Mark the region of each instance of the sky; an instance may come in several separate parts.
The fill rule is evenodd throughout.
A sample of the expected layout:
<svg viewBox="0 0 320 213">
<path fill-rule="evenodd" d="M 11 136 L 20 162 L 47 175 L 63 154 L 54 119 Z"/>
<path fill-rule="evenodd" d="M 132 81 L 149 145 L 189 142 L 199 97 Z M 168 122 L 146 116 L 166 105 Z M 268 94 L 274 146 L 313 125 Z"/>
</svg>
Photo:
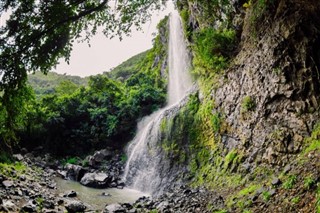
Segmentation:
<svg viewBox="0 0 320 213">
<path fill-rule="evenodd" d="M 137 31 L 133 30 L 130 37 L 124 37 L 122 41 L 121 41 L 116 37 L 112 39 L 106 38 L 102 33 L 98 33 L 90 40 L 90 48 L 86 42 L 82 43 L 75 42 L 71 54 L 70 60 L 68 65 L 64 60 L 60 60 L 58 66 L 52 71 L 62 74 L 75 75 L 83 77 L 102 73 L 109 70 L 114 67 L 115 67 L 131 57 L 152 47 L 152 40 L 155 36 L 151 35 L 156 31 L 156 27 L 159 21 L 173 9 L 173 5 L 169 4 L 165 10 L 154 13 L 150 21 L 142 26 L 143 31 Z"/>
</svg>

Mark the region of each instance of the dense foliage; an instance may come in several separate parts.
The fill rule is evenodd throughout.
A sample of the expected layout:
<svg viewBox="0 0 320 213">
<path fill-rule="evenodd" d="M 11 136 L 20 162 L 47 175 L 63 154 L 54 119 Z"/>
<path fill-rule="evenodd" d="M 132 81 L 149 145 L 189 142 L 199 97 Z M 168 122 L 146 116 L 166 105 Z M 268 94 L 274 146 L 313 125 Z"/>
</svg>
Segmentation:
<svg viewBox="0 0 320 213">
<path fill-rule="evenodd" d="M 40 97 L 41 95 L 54 93 L 57 88 L 57 87 L 61 89 L 66 90 L 67 88 L 63 89 L 63 84 L 67 85 L 73 85 L 74 88 L 77 88 L 81 86 L 86 86 L 88 83 L 88 78 L 82 78 L 78 76 L 62 75 L 54 72 L 50 72 L 45 75 L 44 74 L 40 72 L 36 72 L 36 73 L 28 75 L 28 83 L 34 90 L 37 97 Z M 58 85 L 62 84 L 61 86 Z"/>
<path fill-rule="evenodd" d="M 135 73 L 139 71 L 139 66 L 146 56 L 148 52 L 149 51 L 146 51 L 132 57 L 111 70 L 110 72 L 105 72 L 104 74 L 113 79 L 117 79 L 118 80 L 123 81 L 127 79 Z"/>
<path fill-rule="evenodd" d="M 91 36 L 95 34 L 98 30 L 102 30 L 105 35 L 110 36 L 128 34 L 132 26 L 138 27 L 149 18 L 152 10 L 157 9 L 161 6 L 160 0 L 152 0 L 113 1 L 105 0 L 63 0 L 59 1 L 53 0 L 44 1 L 26 0 L 0 0 L 0 15 L 10 15 L 5 25 L 0 28 L 0 84 L 1 120 L 2 127 L 6 130 L 1 132 L 1 146 L 5 143 L 10 144 L 14 141 L 14 131 L 19 126 L 18 121 L 19 117 L 23 110 L 23 103 L 30 98 L 26 93 L 28 89 L 26 85 L 28 72 L 40 71 L 46 73 L 51 70 L 52 67 L 56 65 L 59 58 L 64 58 L 68 61 L 72 47 L 72 42 L 81 38 L 88 41 Z"/>
<path fill-rule="evenodd" d="M 87 86 L 78 85 L 83 81 L 75 77 L 69 77 L 55 86 L 48 94 L 41 93 L 36 100 L 30 101 L 21 125 L 19 133 L 21 141 L 21 145 L 29 148 L 41 145 L 47 150 L 59 155 L 70 154 L 74 155 L 85 153 L 91 150 L 108 146 L 121 147 L 134 135 L 137 120 L 162 106 L 165 102 L 165 94 L 166 82 L 165 78 L 161 77 L 161 66 L 155 66 L 155 59 L 160 57 L 161 61 L 166 61 L 166 55 L 160 55 L 162 54 L 159 50 L 166 49 L 166 43 L 161 43 L 157 35 L 154 41 L 154 46 L 151 50 L 137 56 L 138 60 L 124 62 L 119 68 L 115 68 L 116 73 L 105 74 L 90 77 Z M 36 88 L 42 90 L 47 87 L 47 84 L 51 85 L 52 79 L 58 79 L 62 75 L 55 74 L 51 74 L 43 79 L 44 85 L 43 89 L 38 84 Z M 130 74 L 127 79 L 116 80 L 108 77 L 107 75 L 114 77 L 121 73 L 122 70 L 129 70 Z M 167 22 L 167 18 L 160 23 L 159 27 Z"/>
</svg>

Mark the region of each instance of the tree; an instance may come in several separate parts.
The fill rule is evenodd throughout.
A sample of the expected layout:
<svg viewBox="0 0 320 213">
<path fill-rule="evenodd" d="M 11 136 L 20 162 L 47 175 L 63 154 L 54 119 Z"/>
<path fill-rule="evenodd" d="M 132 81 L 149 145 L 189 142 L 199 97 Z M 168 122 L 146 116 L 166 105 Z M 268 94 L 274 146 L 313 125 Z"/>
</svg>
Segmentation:
<svg viewBox="0 0 320 213">
<path fill-rule="evenodd" d="M 21 95 L 19 91 L 24 91 L 26 87 L 27 76 L 28 72 L 40 71 L 46 73 L 57 64 L 59 58 L 64 58 L 68 62 L 72 46 L 72 42 L 80 38 L 84 41 L 89 41 L 90 37 L 96 33 L 99 28 L 103 29 L 103 33 L 107 36 L 112 37 L 116 35 L 121 36 L 125 34 L 129 34 L 132 26 L 139 28 L 140 25 L 148 20 L 152 11 L 160 8 L 164 1 L 162 3 L 158 0 L 132 0 L 128 1 L 124 0 L 113 1 L 105 0 L 48 0 L 44 1 L 28 0 L 0 0 L 0 15 L 7 13 L 11 13 L 10 18 L 6 21 L 6 25 L 0 28 L 0 91 L 1 111 L 5 111 L 5 128 L 10 131 L 14 130 L 14 125 L 15 117 L 20 114 L 19 102 L 28 99 L 28 96 Z"/>
</svg>

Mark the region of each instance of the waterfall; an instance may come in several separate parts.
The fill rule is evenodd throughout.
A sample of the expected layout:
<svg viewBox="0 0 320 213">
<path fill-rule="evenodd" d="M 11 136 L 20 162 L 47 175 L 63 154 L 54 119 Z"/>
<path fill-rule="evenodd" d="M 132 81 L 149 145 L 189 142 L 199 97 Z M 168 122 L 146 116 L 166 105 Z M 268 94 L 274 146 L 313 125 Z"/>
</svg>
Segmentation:
<svg viewBox="0 0 320 213">
<path fill-rule="evenodd" d="M 190 59 L 184 38 L 180 17 L 177 11 L 173 11 L 170 15 L 169 42 L 169 55 L 168 59 L 169 63 L 169 72 L 168 95 L 167 105 L 163 108 L 146 117 L 139 122 L 136 136 L 130 143 L 127 149 L 127 153 L 128 159 L 126 164 L 123 178 L 127 185 L 132 188 L 148 193 L 153 194 L 157 191 L 158 193 L 162 191 L 161 187 L 167 181 L 166 174 L 162 174 L 168 169 L 163 168 L 166 160 L 161 150 L 160 129 L 160 125 L 163 118 L 171 117 L 176 114 L 177 114 L 181 106 L 186 102 L 185 98 L 188 94 L 192 86 L 191 78 L 189 73 L 190 63 Z"/>
</svg>

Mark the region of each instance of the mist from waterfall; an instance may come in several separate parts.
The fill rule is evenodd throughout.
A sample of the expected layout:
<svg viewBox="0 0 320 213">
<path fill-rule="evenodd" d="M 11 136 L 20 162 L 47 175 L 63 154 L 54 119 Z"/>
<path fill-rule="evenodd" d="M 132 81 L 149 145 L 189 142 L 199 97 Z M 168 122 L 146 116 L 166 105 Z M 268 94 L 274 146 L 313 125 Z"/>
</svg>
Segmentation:
<svg viewBox="0 0 320 213">
<path fill-rule="evenodd" d="M 160 125 L 163 118 L 171 117 L 177 114 L 184 99 L 187 95 L 192 86 L 192 81 L 189 73 L 190 65 L 190 59 L 186 45 L 180 17 L 177 11 L 173 11 L 170 15 L 169 40 L 169 55 L 168 60 L 169 64 L 168 95 L 167 105 L 163 108 L 146 117 L 139 122 L 136 136 L 130 143 L 127 150 L 128 159 L 126 165 L 123 179 L 126 183 L 127 186 L 150 194 L 161 191 L 161 187 L 166 181 L 166 174 L 161 174 L 166 170 L 162 169 L 165 158 L 161 149 Z"/>
</svg>

